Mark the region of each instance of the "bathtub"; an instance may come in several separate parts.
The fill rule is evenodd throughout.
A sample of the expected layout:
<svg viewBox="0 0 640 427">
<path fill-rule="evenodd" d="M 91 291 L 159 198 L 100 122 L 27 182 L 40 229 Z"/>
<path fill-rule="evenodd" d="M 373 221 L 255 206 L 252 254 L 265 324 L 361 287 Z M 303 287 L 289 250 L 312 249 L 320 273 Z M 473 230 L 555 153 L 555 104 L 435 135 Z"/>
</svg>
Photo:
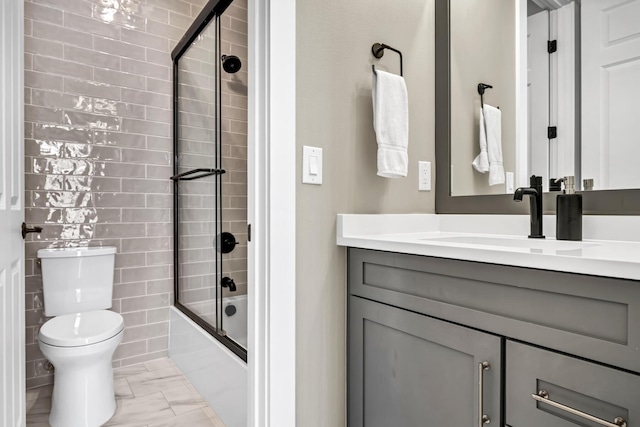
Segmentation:
<svg viewBox="0 0 640 427">
<path fill-rule="evenodd" d="M 247 295 L 238 295 L 240 296 L 228 297 L 223 300 L 223 328 L 226 332 L 228 336 L 246 349 L 247 345 Z"/>
<path fill-rule="evenodd" d="M 228 427 L 247 427 L 247 364 L 176 308 L 171 306 L 169 340 L 169 355 L 210 406 Z M 227 335 L 246 348 L 247 342 L 247 295 L 228 297 L 223 303 L 223 327 Z"/>
</svg>

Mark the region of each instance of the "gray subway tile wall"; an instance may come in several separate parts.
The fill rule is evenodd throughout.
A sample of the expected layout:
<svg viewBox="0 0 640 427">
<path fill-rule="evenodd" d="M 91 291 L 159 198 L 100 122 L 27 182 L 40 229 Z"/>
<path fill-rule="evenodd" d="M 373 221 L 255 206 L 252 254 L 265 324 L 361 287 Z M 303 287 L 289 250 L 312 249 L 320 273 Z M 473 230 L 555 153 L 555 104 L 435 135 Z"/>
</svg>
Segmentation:
<svg viewBox="0 0 640 427">
<path fill-rule="evenodd" d="M 95 0 L 26 0 L 25 8 L 25 104 L 26 222 L 45 226 L 41 236 L 30 235 L 26 244 L 26 292 L 27 386 L 32 387 L 53 382 L 50 367 L 38 348 L 37 332 L 45 321 L 40 270 L 35 251 L 44 247 L 112 245 L 118 247 L 113 308 L 124 315 L 126 328 L 125 338 L 114 356 L 114 366 L 124 366 L 166 356 L 168 343 L 168 312 L 172 299 L 172 284 L 171 187 L 167 178 L 172 174 L 171 105 L 172 88 L 170 51 L 204 5 L 205 0 L 132 0 L 125 2 L 107 2 Z"/>
</svg>

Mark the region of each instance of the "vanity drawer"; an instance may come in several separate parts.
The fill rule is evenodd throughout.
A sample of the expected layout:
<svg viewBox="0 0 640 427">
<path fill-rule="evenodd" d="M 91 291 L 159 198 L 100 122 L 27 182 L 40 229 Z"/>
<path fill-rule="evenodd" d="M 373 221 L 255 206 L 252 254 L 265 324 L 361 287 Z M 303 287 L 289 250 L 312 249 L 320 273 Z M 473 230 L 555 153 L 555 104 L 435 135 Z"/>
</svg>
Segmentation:
<svg viewBox="0 0 640 427">
<path fill-rule="evenodd" d="M 609 426 L 622 425 L 625 420 L 627 427 L 640 426 L 640 376 L 512 341 L 508 341 L 506 347 L 506 376 L 505 380 L 506 400 L 506 425 L 516 427 L 572 427 L 579 426 L 586 427 L 607 425 L 588 420 L 587 416 L 596 417 L 611 424 Z M 542 401 L 534 400 L 534 396 L 543 396 Z M 554 402 L 562 406 L 553 405 Z"/>
<path fill-rule="evenodd" d="M 640 282 L 627 280 L 439 258 L 350 248 L 348 282 L 350 294 L 505 336 L 640 373 Z"/>
</svg>

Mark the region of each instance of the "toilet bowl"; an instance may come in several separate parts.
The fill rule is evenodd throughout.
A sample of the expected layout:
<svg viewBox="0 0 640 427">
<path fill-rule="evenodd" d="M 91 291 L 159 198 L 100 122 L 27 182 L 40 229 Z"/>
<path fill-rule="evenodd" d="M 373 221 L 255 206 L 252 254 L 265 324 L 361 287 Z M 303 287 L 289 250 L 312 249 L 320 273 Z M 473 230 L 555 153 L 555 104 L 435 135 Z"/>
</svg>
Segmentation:
<svg viewBox="0 0 640 427">
<path fill-rule="evenodd" d="M 83 248 L 40 249 L 37 256 L 41 259 L 45 316 L 52 318 L 41 327 L 38 335 L 39 345 L 43 354 L 55 368 L 51 410 L 49 420 L 51 427 L 98 427 L 110 419 L 116 410 L 112 362 L 112 357 L 123 336 L 124 322 L 120 314 L 107 310 L 111 308 L 116 247 L 92 247 Z"/>
<path fill-rule="evenodd" d="M 114 413 L 116 408 L 112 364 L 113 353 L 122 339 L 124 327 L 122 315 L 106 310 L 95 311 L 59 316 L 48 321 L 40 328 L 39 343 L 42 353 L 55 366 L 55 378 L 49 422 L 52 427 L 96 427 L 105 423 Z"/>
</svg>

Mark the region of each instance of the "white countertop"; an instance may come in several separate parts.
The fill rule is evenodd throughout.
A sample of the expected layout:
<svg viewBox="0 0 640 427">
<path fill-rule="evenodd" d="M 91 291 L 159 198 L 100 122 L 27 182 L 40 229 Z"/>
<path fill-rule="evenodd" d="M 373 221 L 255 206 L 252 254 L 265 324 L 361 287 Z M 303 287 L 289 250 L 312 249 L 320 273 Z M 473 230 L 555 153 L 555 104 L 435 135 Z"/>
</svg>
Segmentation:
<svg viewBox="0 0 640 427">
<path fill-rule="evenodd" d="M 586 239 L 581 242 L 558 241 L 551 237 L 555 235 L 554 223 L 555 217 L 546 216 L 544 220 L 546 239 L 528 239 L 529 216 L 473 215 L 437 215 L 433 214 L 399 215 L 353 215 L 339 214 L 337 224 L 337 245 L 343 246 L 505 265 L 583 274 L 640 280 L 640 241 Z M 640 217 L 585 217 L 583 233 L 585 238 L 593 235 L 640 240 Z M 598 229 L 597 233 L 586 231 L 587 226 Z"/>
</svg>

